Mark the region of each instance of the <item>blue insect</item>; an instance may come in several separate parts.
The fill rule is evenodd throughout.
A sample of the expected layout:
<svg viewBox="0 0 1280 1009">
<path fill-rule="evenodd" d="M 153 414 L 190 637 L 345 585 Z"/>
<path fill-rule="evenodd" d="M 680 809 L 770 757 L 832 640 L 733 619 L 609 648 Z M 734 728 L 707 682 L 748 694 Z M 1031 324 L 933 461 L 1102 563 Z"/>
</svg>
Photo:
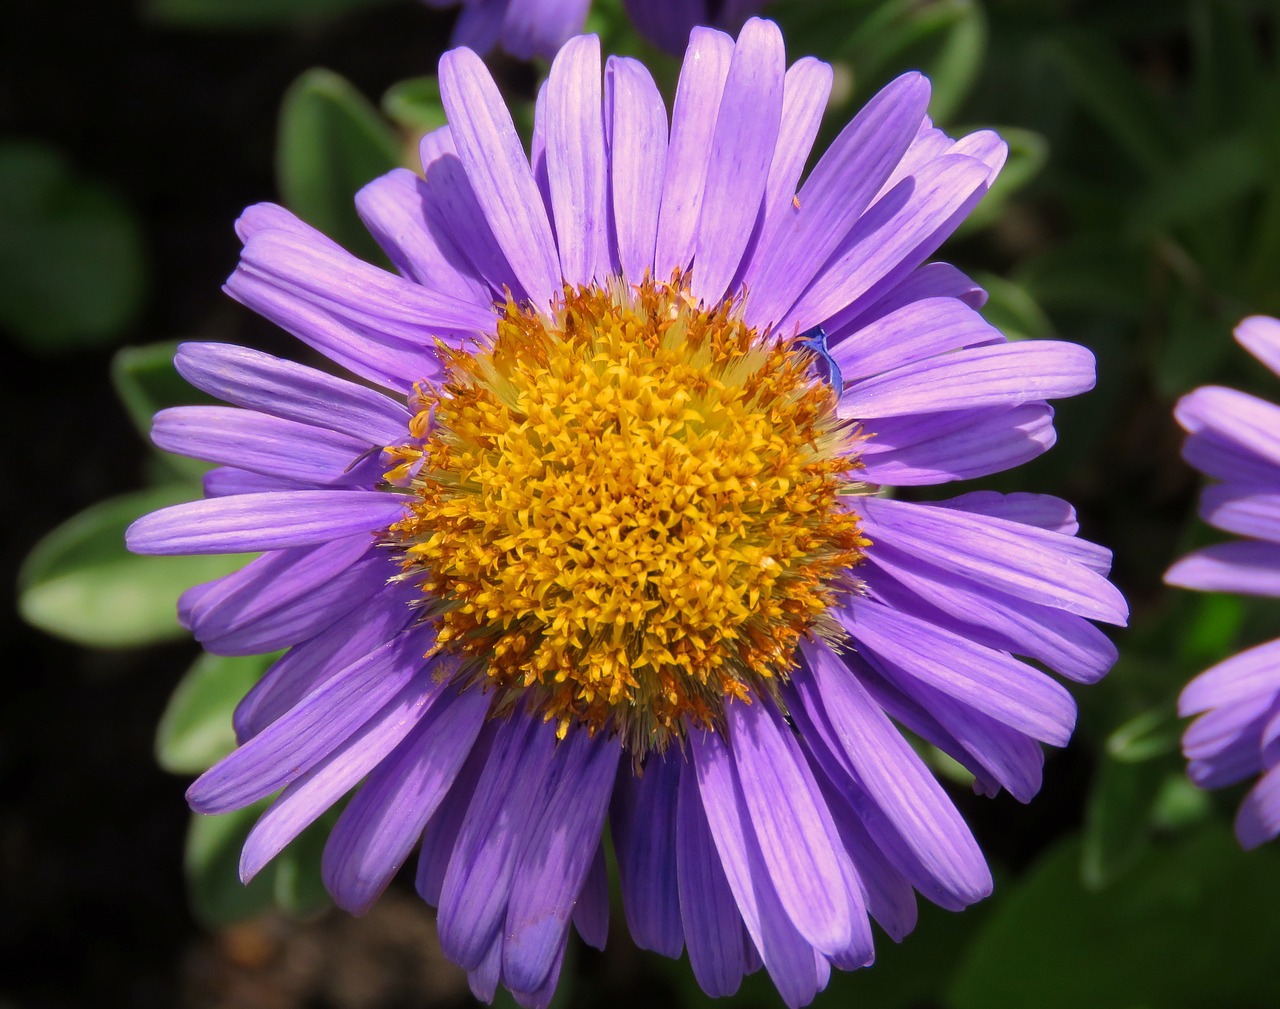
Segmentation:
<svg viewBox="0 0 1280 1009">
<path fill-rule="evenodd" d="M 843 378 L 838 364 L 829 352 L 827 346 L 827 335 L 821 326 L 816 326 L 797 336 L 797 343 L 815 355 L 815 366 L 819 376 L 833 387 L 838 401 L 843 393 Z"/>
</svg>

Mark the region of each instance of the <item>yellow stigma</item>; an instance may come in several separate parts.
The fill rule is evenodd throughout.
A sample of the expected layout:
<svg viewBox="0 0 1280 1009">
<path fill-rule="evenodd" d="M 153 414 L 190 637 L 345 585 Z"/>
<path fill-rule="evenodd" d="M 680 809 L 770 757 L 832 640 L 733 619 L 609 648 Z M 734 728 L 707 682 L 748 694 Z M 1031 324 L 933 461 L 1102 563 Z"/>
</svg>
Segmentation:
<svg viewBox="0 0 1280 1009">
<path fill-rule="evenodd" d="M 743 322 L 737 300 L 709 309 L 696 304 L 678 276 L 671 283 L 567 289 L 552 318 L 508 301 L 491 345 L 471 355 L 441 348 L 447 376 L 439 388 L 417 390 L 411 444 L 393 448 L 389 481 L 414 491 L 412 515 L 390 529 L 390 543 L 401 553 L 404 575 L 421 586 L 425 618 L 438 621 L 438 647 L 462 656 L 473 682 L 497 692 L 498 711 L 525 696 L 548 719 L 616 732 L 637 757 L 678 737 L 686 719 L 714 728 L 726 700 L 774 692 L 793 667 L 797 642 L 806 634 L 838 635 L 827 607 L 858 584 L 850 572 L 867 546 L 848 495 L 864 489 L 854 478 L 858 434 L 835 416 L 835 393 L 813 375 L 811 354 L 794 343 L 758 334 Z"/>
</svg>

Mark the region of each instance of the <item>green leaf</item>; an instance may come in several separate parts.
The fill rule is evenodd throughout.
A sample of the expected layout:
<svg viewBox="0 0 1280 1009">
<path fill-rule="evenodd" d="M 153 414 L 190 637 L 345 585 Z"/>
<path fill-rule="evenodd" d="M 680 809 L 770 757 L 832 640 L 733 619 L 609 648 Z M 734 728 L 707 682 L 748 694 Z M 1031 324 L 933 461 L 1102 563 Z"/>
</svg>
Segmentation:
<svg viewBox="0 0 1280 1009">
<path fill-rule="evenodd" d="M 1260 185 L 1268 174 L 1262 153 L 1250 136 L 1235 136 L 1197 147 L 1189 156 L 1158 173 L 1149 187 L 1145 188 L 1132 211 L 1128 227 L 1138 236 L 1191 223 L 1213 214 Z"/>
<path fill-rule="evenodd" d="M 387 0 L 148 0 L 146 13 L 150 19 L 169 26 L 203 29 L 251 29 L 330 19 L 352 11 L 382 3 Z"/>
<path fill-rule="evenodd" d="M 269 864 L 247 886 L 240 881 L 238 868 L 241 848 L 253 824 L 269 804 L 268 799 L 240 810 L 214 816 L 193 813 L 189 824 L 185 855 L 185 869 L 189 901 L 194 915 L 207 926 L 216 927 L 233 923 L 265 912 L 273 906 L 277 867 L 275 863 Z"/>
<path fill-rule="evenodd" d="M 1179 643 L 1179 657 L 1190 667 L 1206 666 L 1225 657 L 1236 645 L 1245 622 L 1246 612 L 1243 600 L 1238 596 L 1221 593 L 1197 594 L 1193 618 L 1183 625 Z"/>
<path fill-rule="evenodd" d="M 1014 277 L 1037 303 L 1049 310 L 1097 313 L 1136 319 L 1143 314 L 1147 267 L 1142 255 L 1133 249 L 1118 242 L 1113 234 L 1090 234 L 1065 242 L 1028 262 Z"/>
<path fill-rule="evenodd" d="M 98 182 L 78 176 L 55 150 L 37 143 L 11 142 L 0 145 L 0 328 L 34 351 L 62 351 L 109 341 L 131 322 L 140 308 L 146 280 L 142 233 L 133 215 L 116 194 Z"/>
<path fill-rule="evenodd" d="M 438 80 L 432 76 L 404 80 L 394 85 L 384 93 L 381 103 L 382 110 L 385 115 L 403 128 L 425 133 L 446 125 L 447 119 L 441 101 Z"/>
<path fill-rule="evenodd" d="M 1089 891 L 1079 878 L 1080 843 L 1074 838 L 1047 853 L 1016 886 L 1006 889 L 973 943 L 945 998 L 950 1009 L 1133 1009 L 1140 1007 L 1179 1009 L 1210 1006 L 1259 1007 L 1275 1003 L 1275 909 L 1280 903 L 1280 851 L 1265 848 L 1245 854 L 1225 828 L 1212 822 L 1168 845 L 1153 847 L 1139 865 L 1103 892 Z"/>
<path fill-rule="evenodd" d="M 353 202 L 357 190 L 397 165 L 399 156 L 399 139 L 368 101 L 345 79 L 330 71 L 316 68 L 303 73 L 288 89 L 281 108 L 276 168 L 279 188 L 286 204 L 302 218 L 357 255 L 381 263 L 383 256 L 358 219 Z"/>
<path fill-rule="evenodd" d="M 201 656 L 186 673 L 171 697 L 159 723 L 156 742 L 156 761 L 167 771 L 177 774 L 196 774 L 204 771 L 235 748 L 236 742 L 232 719 L 234 708 L 279 654 L 236 657 L 217 656 L 206 653 Z"/>
<path fill-rule="evenodd" d="M 1159 174 L 1176 149 L 1176 128 L 1165 110 L 1115 50 L 1096 36 L 1082 30 L 1059 28 L 1055 33 L 1049 50 L 1081 104 L 1110 137 L 1113 143 L 1135 164 L 1151 175 Z"/>
<path fill-rule="evenodd" d="M 953 0 L 950 6 L 955 8 L 955 21 L 943 32 L 941 45 L 935 57 L 929 61 L 927 68 L 932 84 L 930 107 L 934 120 L 939 123 L 949 122 L 970 92 L 982 66 L 987 42 L 987 23 L 982 7 L 973 0 Z"/>
<path fill-rule="evenodd" d="M 27 557 L 18 575 L 18 604 L 21 615 L 33 626 L 89 647 L 141 646 L 186 635 L 175 617 L 178 595 L 191 585 L 225 575 L 243 565 L 248 556 L 147 557 L 130 554 L 124 546 L 124 531 L 135 519 L 158 508 L 201 497 L 199 487 L 183 484 L 108 499 L 75 516 L 44 537 Z"/>
<path fill-rule="evenodd" d="M 1127 761 L 1105 758 L 1091 791 L 1085 816 L 1080 869 L 1083 883 L 1092 890 L 1108 886 L 1136 864 L 1150 843 L 1153 808 L 1160 788 L 1167 774 L 1167 767 L 1163 761 Z"/>
<path fill-rule="evenodd" d="M 1106 743 L 1106 752 L 1115 760 L 1127 763 L 1139 763 L 1177 751 L 1182 726 L 1172 706 L 1162 706 L 1142 713 L 1122 724 L 1111 734 Z"/>
</svg>

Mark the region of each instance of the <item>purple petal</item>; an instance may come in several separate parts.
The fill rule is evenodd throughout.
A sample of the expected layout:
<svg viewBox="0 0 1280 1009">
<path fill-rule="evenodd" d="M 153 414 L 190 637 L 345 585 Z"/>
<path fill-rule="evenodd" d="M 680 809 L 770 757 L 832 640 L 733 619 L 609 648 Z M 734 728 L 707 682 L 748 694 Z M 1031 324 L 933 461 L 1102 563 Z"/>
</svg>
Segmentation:
<svg viewBox="0 0 1280 1009">
<path fill-rule="evenodd" d="M 227 655 L 251 655 L 271 651 L 307 640 L 381 590 L 398 569 L 387 555 L 371 550 L 367 541 L 357 537 L 312 548 L 301 548 L 264 555 L 226 579 L 215 590 L 204 595 L 189 610 L 188 618 L 193 635 L 212 653 Z"/>
<path fill-rule="evenodd" d="M 1021 464 L 1039 456 L 1052 447 L 1056 439 L 1052 409 L 1041 402 L 1009 408 L 1002 407 L 878 419 L 872 437 L 863 444 L 863 478 L 872 483 L 893 486 L 929 485 L 990 475 Z"/>
<path fill-rule="evenodd" d="M 434 699 L 438 687 L 429 671 L 424 670 L 397 696 L 338 747 L 289 785 L 257 822 L 247 838 L 240 859 L 240 878 L 247 883 L 278 853 L 382 761 L 422 719 Z"/>
<path fill-rule="evenodd" d="M 865 307 L 859 307 L 856 313 L 840 312 L 826 325 L 834 343 L 844 338 L 845 331 L 856 332 L 873 321 L 898 310 L 916 301 L 931 298 L 948 298 L 958 300 L 974 310 L 981 309 L 988 299 L 985 290 L 969 277 L 947 263 L 935 262 L 922 266 L 908 274 L 874 303 Z"/>
<path fill-rule="evenodd" d="M 274 664 L 237 706 L 233 720 L 238 741 L 247 741 L 290 710 L 311 692 L 358 660 L 375 651 L 400 633 L 416 616 L 410 605 L 422 596 L 413 585 L 396 584 L 361 602 L 346 619 L 332 625 L 311 639 L 296 646 Z"/>
<path fill-rule="evenodd" d="M 1190 433 L 1212 431 L 1272 464 L 1280 467 L 1280 407 L 1238 390 L 1206 385 L 1181 398 L 1174 411 L 1176 419 Z"/>
<path fill-rule="evenodd" d="M 624 763 L 614 795 L 610 821 L 617 858 L 624 909 L 630 934 L 637 946 L 677 959 L 684 945 L 676 870 L 676 801 L 682 758 L 677 755 L 650 754 L 639 775 Z"/>
<path fill-rule="evenodd" d="M 576 900 L 572 916 L 573 925 L 586 944 L 603 951 L 607 943 L 609 915 L 609 900 L 608 873 L 603 844 L 598 844 L 585 880 Z"/>
<path fill-rule="evenodd" d="M 497 45 L 501 37 L 503 19 L 510 0 L 471 0 L 463 3 L 450 42 L 451 46 L 466 46 L 481 54 L 488 53 Z M 456 0 L 449 5 L 456 6 Z"/>
<path fill-rule="evenodd" d="M 942 693 L 1036 739 L 1061 747 L 1068 742 L 1076 720 L 1075 705 L 1069 693 L 1046 675 L 998 650 L 990 649 L 913 616 L 865 599 L 856 599 L 845 609 L 836 611 L 836 617 L 862 647 L 872 650 L 883 660 Z"/>
<path fill-rule="evenodd" d="M 1008 156 L 1008 145 L 996 132 L 989 130 L 980 130 L 965 136 L 951 146 L 949 153 L 961 154 L 975 158 L 987 166 L 993 180 L 1003 168 Z"/>
<path fill-rule="evenodd" d="M 805 329 L 828 320 L 864 299 L 869 303 L 882 297 L 886 291 L 927 259 L 964 219 L 986 191 L 990 171 L 982 163 L 966 157 L 950 155 L 933 161 L 899 184 L 866 211 L 824 264 L 811 285 L 780 321 L 779 327 Z"/>
<path fill-rule="evenodd" d="M 491 702 L 476 689 L 439 699 L 392 755 L 380 764 L 343 812 L 326 843 L 322 867 L 325 884 L 339 906 L 354 914 L 366 913 L 416 845 L 425 826 L 453 784 L 480 731 Z"/>
<path fill-rule="evenodd" d="M 298 778 L 354 734 L 428 664 L 423 657 L 435 638 L 429 629 L 419 629 L 402 634 L 350 666 L 318 688 L 287 713 L 202 775 L 187 791 L 188 802 L 197 812 L 216 813 L 242 808 Z"/>
<path fill-rule="evenodd" d="M 728 997 L 738 990 L 744 970 L 743 925 L 708 827 L 692 766 L 678 764 L 679 772 L 676 823 L 676 860 L 680 912 L 692 970 L 700 987 L 711 997 Z"/>
<path fill-rule="evenodd" d="M 426 206 L 429 227 L 445 248 L 453 247 L 473 272 L 487 284 L 491 293 L 500 297 L 507 288 L 518 301 L 528 296 L 515 276 L 489 224 L 457 152 L 450 127 L 444 126 L 424 135 L 420 144 L 420 155 L 430 199 Z M 465 273 L 467 268 L 460 263 L 458 268 Z"/>
<path fill-rule="evenodd" d="M 827 646 L 803 645 L 803 650 L 841 753 L 848 762 L 863 789 L 885 815 L 914 857 L 943 891 L 967 906 L 991 893 L 992 880 L 982 854 L 962 818 L 918 756 L 852 674 Z"/>
<path fill-rule="evenodd" d="M 1242 541 L 1219 544 L 1196 551 L 1175 563 L 1165 574 L 1165 583 L 1176 586 L 1214 592 L 1236 592 L 1244 594 L 1267 596 L 1280 596 L 1280 544 Z"/>
<path fill-rule="evenodd" d="M 971 308 L 952 298 L 928 298 L 913 302 L 876 320 L 846 339 L 828 341 L 830 352 L 840 366 L 846 382 L 868 377 L 914 362 L 957 350 L 1005 342 L 1004 336 Z"/>
<path fill-rule="evenodd" d="M 684 51 L 691 25 L 711 24 L 713 19 L 706 0 L 679 0 L 675 3 L 650 0 L 623 0 L 623 6 L 634 29 L 649 42 L 671 55 L 678 56 Z"/>
<path fill-rule="evenodd" d="M 864 648 L 857 656 L 847 661 L 876 702 L 896 721 L 950 755 L 973 773 L 983 794 L 994 795 L 1003 787 L 1020 802 L 1029 802 L 1041 788 L 1044 759 L 1043 751 L 1034 738 L 962 702 L 958 702 L 941 690 L 905 671 L 902 666 Z"/>
<path fill-rule="evenodd" d="M 368 479 L 352 472 L 353 465 L 370 448 L 368 444 L 344 434 L 235 407 L 205 406 L 184 406 L 160 410 L 155 416 L 150 438 L 160 449 L 215 463 L 230 464 L 249 470 L 313 485 L 338 486 Z"/>
<path fill-rule="evenodd" d="M 223 497 L 247 494 L 308 489 L 304 485 L 277 477 L 271 477 L 258 473 L 252 473 L 229 466 L 210 469 L 202 478 L 202 488 L 206 497 Z"/>
<path fill-rule="evenodd" d="M 1214 479 L 1237 481 L 1265 486 L 1280 486 L 1280 466 L 1243 447 L 1228 435 L 1208 428 L 1204 428 L 1187 435 L 1182 448 L 1182 456 L 1194 468 Z"/>
<path fill-rule="evenodd" d="M 514 274 L 537 307 L 544 308 L 561 294 L 561 281 L 558 257 L 545 209 L 510 116 L 494 82 L 479 57 L 467 49 L 454 49 L 441 56 L 439 71 L 441 98 L 461 161 L 487 221 Z"/>
<path fill-rule="evenodd" d="M 1203 787 L 1219 787 L 1258 773 L 1264 766 L 1264 734 L 1277 709 L 1277 697 L 1274 691 L 1269 694 L 1221 705 L 1197 718 L 1184 734 L 1182 742 L 1183 752 L 1197 772 L 1192 779 Z"/>
<path fill-rule="evenodd" d="M 608 275 L 607 186 L 600 45 L 597 35 L 585 35 L 568 41 L 554 60 L 547 83 L 546 116 L 546 158 L 551 204 L 559 250 L 560 273 L 568 284 L 587 285 Z"/>
<path fill-rule="evenodd" d="M 748 321 L 757 326 L 781 320 L 848 234 L 902 156 L 914 135 L 928 102 L 929 84 L 921 74 L 915 73 L 902 76 L 881 90 L 857 115 L 824 154 L 798 194 L 799 208 L 785 218 L 768 248 L 763 249 L 746 274 L 745 282 L 754 293 L 748 305 Z"/>
<path fill-rule="evenodd" d="M 1028 341 L 1017 343 L 971 348 L 916 362 L 848 386 L 839 405 L 839 416 L 863 420 L 874 418 L 998 406 L 1008 406 L 1077 395 L 1094 387 L 1095 365 L 1092 353 L 1080 345 L 1056 341 Z"/>
<path fill-rule="evenodd" d="M 440 227 L 439 208 L 432 205 L 442 198 L 437 188 L 407 169 L 398 168 L 364 186 L 355 196 L 356 207 L 362 221 L 397 269 L 411 281 L 436 290 L 450 292 L 481 307 L 490 307 L 492 296 L 489 287 L 478 275 L 454 242 L 450 233 Z"/>
<path fill-rule="evenodd" d="M 272 285 L 284 295 L 333 314 L 355 328 L 364 328 L 381 342 L 399 343 L 407 351 L 417 350 L 421 360 L 428 360 L 433 337 L 466 336 L 492 328 L 492 312 L 487 308 L 414 283 L 359 260 L 328 242 L 322 243 L 280 228 L 255 232 L 245 244 L 237 274 L 247 274 Z"/>
<path fill-rule="evenodd" d="M 242 347 L 213 343 L 184 343 L 179 346 L 174 361 L 176 369 L 193 386 L 237 406 L 305 424 L 345 433 L 364 445 L 389 445 L 405 439 L 410 415 L 405 405 L 368 388 L 326 374 L 314 369 Z"/>
<path fill-rule="evenodd" d="M 1250 850 L 1280 835 L 1280 764 L 1264 774 L 1248 793 L 1238 812 L 1235 822 L 1236 834 L 1241 844 L 1246 850 Z"/>
<path fill-rule="evenodd" d="M 436 812 L 428 821 L 424 829 L 414 886 L 425 902 L 434 907 L 439 905 L 443 882 L 460 833 L 482 774 L 489 761 L 495 739 L 510 724 L 509 720 L 491 720 L 485 723 L 465 762 Z M 495 941 L 497 965 L 494 969 L 500 973 L 500 934 Z"/>
<path fill-rule="evenodd" d="M 238 268 L 223 287 L 228 295 L 282 328 L 348 371 L 382 387 L 407 396 L 415 382 L 439 374 L 440 364 L 433 351 L 392 338 L 374 328 L 353 322 L 334 310 L 281 288 L 267 279 Z"/>
<path fill-rule="evenodd" d="M 576 34 L 583 30 L 591 0 L 523 0 L 523 2 L 508 2 L 503 17 L 501 41 L 503 49 L 518 59 L 526 60 L 536 56 L 551 58 Z"/>
<path fill-rule="evenodd" d="M 770 249 L 779 230 L 796 212 L 793 200 L 828 103 L 833 83 L 833 72 L 830 65 L 812 57 L 804 57 L 791 66 L 785 74 L 783 105 L 779 133 L 769 170 L 764 203 L 764 222 L 756 243 L 756 250 Z"/>
<path fill-rule="evenodd" d="M 1238 324 L 1234 331 L 1235 338 L 1244 348 L 1276 374 L 1280 375 L 1280 320 L 1265 316 L 1249 316 Z"/>
<path fill-rule="evenodd" d="M 515 865 L 532 826 L 546 802 L 546 790 L 554 769 L 555 745 L 554 728 L 517 713 L 509 717 L 496 738 L 453 849 L 440 893 L 438 926 L 441 945 L 447 957 L 470 971 L 480 964 L 505 919 Z"/>
<path fill-rule="evenodd" d="M 763 700 L 753 704 L 730 703 L 724 708 L 731 748 L 750 818 L 763 858 L 782 903 L 799 933 L 820 952 L 832 955 L 848 947 L 852 937 L 850 894 L 846 893 L 835 852 L 828 838 L 835 831 L 793 737 Z"/>
<path fill-rule="evenodd" d="M 757 220 L 779 134 L 786 67 L 782 35 L 775 24 L 754 17 L 744 26 L 735 46 L 716 121 L 694 245 L 693 294 L 708 304 L 719 303 L 737 271 Z"/>
<path fill-rule="evenodd" d="M 618 253 L 623 274 L 632 283 L 639 283 L 647 272 L 652 272 L 667 153 L 668 126 L 666 110 L 661 95 L 647 69 L 638 60 L 610 57 L 606 69 L 609 121 L 612 207 L 616 224 Z"/>
<path fill-rule="evenodd" d="M 512 990 L 513 998 L 522 1009 L 547 1009 L 554 997 L 562 967 L 568 939 L 567 934 L 555 954 L 549 971 L 544 982 L 538 989 L 531 991 Z"/>
<path fill-rule="evenodd" d="M 864 497 L 860 502 L 866 534 L 874 541 L 878 538 L 932 565 L 1042 605 L 1059 608 L 1088 618 L 1121 625 L 1127 617 L 1127 605 L 1121 595 L 1097 570 L 1102 560 L 1101 548 L 1081 540 L 994 517 L 971 514 L 920 504 Z"/>
<path fill-rule="evenodd" d="M 502 938 L 500 934 L 494 938 L 481 963 L 477 968 L 468 972 L 468 985 L 474 997 L 481 1002 L 492 1003 L 501 978 L 501 962 Z"/>
<path fill-rule="evenodd" d="M 909 557 L 889 544 L 879 543 L 868 559 L 875 566 L 874 589 L 877 596 L 896 608 L 906 610 L 979 643 L 1039 660 L 1063 676 L 1084 683 L 1096 682 L 1113 666 L 1117 656 L 1116 648 L 1104 634 L 1082 618 L 1048 607 L 1040 606 Z M 865 579 L 872 581 L 872 572 L 863 570 Z M 881 571 L 890 578 L 879 577 Z"/>
<path fill-rule="evenodd" d="M 909 881 L 891 863 L 873 841 L 849 804 L 830 787 L 824 789 L 824 795 L 842 843 L 854 864 L 868 911 L 895 942 L 899 942 L 914 929 L 917 919 L 917 909 L 914 891 Z"/>
<path fill-rule="evenodd" d="M 1204 521 L 1222 530 L 1272 542 L 1280 542 L 1280 494 L 1252 486 L 1237 484 L 1222 484 L 1206 488 L 1202 493 L 1199 512 Z"/>
<path fill-rule="evenodd" d="M 665 168 L 655 252 L 654 277 L 659 280 L 668 280 L 673 270 L 686 268 L 692 258 L 695 234 L 700 215 L 717 116 L 734 49 L 732 40 L 722 32 L 696 27 L 691 33 L 678 84 L 673 108 L 670 140 Z"/>
<path fill-rule="evenodd" d="M 993 491 L 973 491 L 950 499 L 933 502 L 937 506 L 1001 518 L 1072 536 L 1078 534 L 1079 528 L 1075 509 L 1068 501 L 1051 495 L 1022 492 L 1005 494 Z"/>
<path fill-rule="evenodd" d="M 578 728 L 559 748 L 556 755 L 556 783 L 542 809 L 526 824 L 526 842 L 514 874 L 504 932 L 503 977 L 513 990 L 533 992 L 541 987 L 551 970 L 557 950 L 563 946 L 573 908 L 600 838 L 622 748 L 617 740 Z"/>
<path fill-rule="evenodd" d="M 164 508 L 136 520 L 126 532 L 126 546 L 135 553 L 161 555 L 230 553 L 271 550 L 310 545 L 357 534 L 381 532 L 403 517 L 408 503 L 403 496 L 375 491 L 338 491 L 308 490 L 293 492 L 271 492 L 203 500 Z"/>
<path fill-rule="evenodd" d="M 794 1009 L 811 1001 L 824 983 L 815 960 L 815 951 L 793 926 L 772 882 L 747 816 L 746 801 L 727 746 L 717 733 L 694 731 L 690 737 L 699 792 L 710 831 L 739 910 L 769 974 L 785 1003 Z"/>
<path fill-rule="evenodd" d="M 1216 707 L 1280 692 L 1280 639 L 1253 647 L 1221 662 L 1199 674 L 1184 688 L 1180 697 L 1178 709 L 1181 716 L 1188 717 Z"/>
<path fill-rule="evenodd" d="M 530 145 L 530 163 L 534 178 L 548 215 L 551 215 L 552 201 L 546 154 L 548 85 L 545 80 L 538 90 L 535 101 L 533 119 L 533 126 Z M 553 237 L 556 238 L 555 231 L 556 224 L 553 216 L 549 216 Z"/>
</svg>

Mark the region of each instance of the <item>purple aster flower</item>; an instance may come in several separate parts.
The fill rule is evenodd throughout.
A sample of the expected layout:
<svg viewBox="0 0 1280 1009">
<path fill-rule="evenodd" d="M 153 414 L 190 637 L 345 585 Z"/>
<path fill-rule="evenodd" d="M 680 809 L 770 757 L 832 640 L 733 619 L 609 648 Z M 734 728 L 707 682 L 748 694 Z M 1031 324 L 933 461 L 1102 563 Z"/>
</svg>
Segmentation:
<svg viewBox="0 0 1280 1009">
<path fill-rule="evenodd" d="M 429 6 L 440 9 L 463 6 L 451 40 L 455 46 L 467 46 L 484 55 L 497 46 L 521 60 L 539 56 L 550 59 L 568 39 L 583 30 L 591 0 L 422 0 Z M 651 43 L 677 56 L 684 52 L 692 28 L 703 24 L 736 32 L 749 16 L 763 8 L 768 0 L 624 0 L 627 12 L 637 31 Z"/>
<path fill-rule="evenodd" d="M 1165 575 L 1169 584 L 1199 590 L 1280 597 L 1280 407 L 1235 389 L 1210 386 L 1196 389 L 1178 402 L 1174 416 L 1188 433 L 1182 453 L 1189 463 L 1216 482 L 1202 491 L 1200 516 L 1214 527 L 1248 538 L 1201 549 L 1176 562 Z M 1190 778 L 1204 789 L 1218 788 L 1260 775 L 1238 811 L 1234 828 L 1243 847 L 1251 849 L 1280 834 L 1280 644 L 1280 639 L 1249 649 L 1199 674 L 1182 692 L 1178 706 L 1183 717 L 1198 716 L 1182 738 Z M 1274 372 L 1280 374 L 1280 320 L 1257 316 L 1244 319 L 1235 330 L 1236 341 Z"/>
<path fill-rule="evenodd" d="M 438 77 L 449 124 L 422 141 L 423 176 L 394 170 L 358 194 L 359 212 L 402 276 L 362 263 L 279 207 L 250 207 L 237 225 L 245 248 L 227 291 L 363 381 L 358 383 L 237 346 L 184 344 L 176 359 L 183 376 L 231 406 L 167 409 L 154 422 L 158 446 L 213 462 L 204 500 L 158 511 L 132 526 L 129 546 L 143 553 L 264 552 L 236 574 L 189 590 L 179 605 L 184 622 L 211 652 L 238 654 L 289 648 L 235 713 L 240 746 L 189 789 L 195 810 L 225 813 L 284 789 L 247 838 L 240 870 L 248 879 L 321 813 L 363 780 L 330 834 L 324 879 L 339 906 L 363 913 L 416 848 L 418 892 L 437 909 L 441 944 L 485 1000 L 504 984 L 525 1006 L 548 1004 L 572 930 L 602 946 L 609 914 L 603 831 L 616 848 L 626 923 L 639 946 L 689 960 L 705 991 L 726 996 L 763 964 L 789 1006 L 806 1005 L 838 969 L 872 962 L 871 917 L 897 940 L 915 925 L 915 894 L 954 910 L 987 896 L 992 878 L 969 827 L 900 727 L 941 748 L 973 772 L 978 790 L 1029 799 L 1041 784 L 1042 744 L 1065 745 L 1076 717 L 1071 694 L 1023 655 L 1078 683 L 1102 677 L 1116 653 L 1090 620 L 1123 623 L 1127 606 L 1107 580 L 1109 551 L 1077 538 L 1072 507 L 1047 495 L 976 493 L 916 504 L 877 493 L 985 476 L 1037 457 L 1055 440 L 1047 398 L 1084 393 L 1095 381 L 1092 355 L 1069 342 L 1008 342 L 976 312 L 985 295 L 954 267 L 926 261 L 984 194 L 1006 153 L 990 131 L 952 140 L 927 120 L 928 81 L 908 73 L 877 94 L 800 182 L 832 83 L 831 67 L 807 57 L 789 67 L 777 26 L 753 18 L 736 40 L 708 28 L 693 31 L 670 119 L 649 72 L 633 59 L 602 60 L 595 36 L 572 39 L 552 64 L 527 156 L 485 65 L 467 48 L 445 54 Z"/>
</svg>

